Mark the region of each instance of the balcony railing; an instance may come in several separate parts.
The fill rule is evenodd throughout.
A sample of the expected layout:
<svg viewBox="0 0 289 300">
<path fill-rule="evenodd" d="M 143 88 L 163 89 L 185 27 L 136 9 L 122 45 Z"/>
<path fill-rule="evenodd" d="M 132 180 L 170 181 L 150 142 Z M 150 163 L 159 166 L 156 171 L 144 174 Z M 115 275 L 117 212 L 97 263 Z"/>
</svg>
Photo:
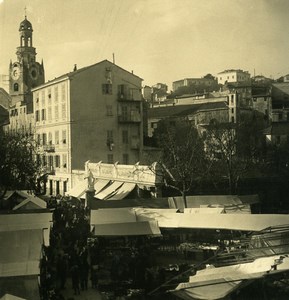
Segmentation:
<svg viewBox="0 0 289 300">
<path fill-rule="evenodd" d="M 44 166 L 41 171 L 43 171 L 40 173 L 44 174 L 55 175 L 55 171 L 54 167 L 50 166 Z"/>
<path fill-rule="evenodd" d="M 127 115 L 119 115 L 118 117 L 118 121 L 122 123 L 137 123 L 141 122 L 141 115 L 138 113 L 133 113 L 135 114 Z"/>
<path fill-rule="evenodd" d="M 118 101 L 122 101 L 126 102 L 124 101 L 135 102 L 133 101 L 139 102 L 141 101 L 141 97 L 140 96 L 129 93 L 118 93 Z"/>
<path fill-rule="evenodd" d="M 55 145 L 43 145 L 43 150 L 47 152 L 55 152 Z"/>
</svg>

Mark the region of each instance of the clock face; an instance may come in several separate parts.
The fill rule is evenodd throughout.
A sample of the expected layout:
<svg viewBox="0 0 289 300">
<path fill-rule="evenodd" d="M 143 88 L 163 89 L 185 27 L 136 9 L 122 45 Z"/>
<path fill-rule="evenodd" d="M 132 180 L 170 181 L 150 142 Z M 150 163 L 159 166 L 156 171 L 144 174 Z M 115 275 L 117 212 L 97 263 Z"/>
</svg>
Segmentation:
<svg viewBox="0 0 289 300">
<path fill-rule="evenodd" d="M 20 76 L 20 70 L 18 66 L 14 66 L 16 67 L 13 67 L 11 75 L 14 80 L 17 80 Z"/>
<path fill-rule="evenodd" d="M 32 69 L 31 67 L 30 74 L 31 78 L 34 80 L 36 80 L 38 77 L 38 72 L 37 68 L 33 67 Z"/>
</svg>

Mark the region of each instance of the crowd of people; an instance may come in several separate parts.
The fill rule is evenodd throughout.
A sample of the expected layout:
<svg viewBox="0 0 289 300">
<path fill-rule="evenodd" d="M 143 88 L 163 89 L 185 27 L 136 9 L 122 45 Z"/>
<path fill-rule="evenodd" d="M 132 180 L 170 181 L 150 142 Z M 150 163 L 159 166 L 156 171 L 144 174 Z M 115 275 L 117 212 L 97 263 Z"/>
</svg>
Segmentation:
<svg viewBox="0 0 289 300">
<path fill-rule="evenodd" d="M 44 247 L 43 252 L 43 257 L 41 261 L 41 274 L 40 278 L 41 294 L 43 299 L 64 299 L 61 293 L 66 287 L 68 278 L 71 279 L 73 289 L 75 295 L 79 295 L 82 290 L 86 290 L 88 286 L 90 270 L 90 262 L 88 253 L 87 240 L 90 234 L 89 216 L 89 212 L 80 201 L 71 201 L 71 199 L 62 197 L 62 199 L 51 198 L 48 202 L 48 207 L 53 210 L 53 225 L 50 234 L 50 243 L 49 247 Z"/>
</svg>

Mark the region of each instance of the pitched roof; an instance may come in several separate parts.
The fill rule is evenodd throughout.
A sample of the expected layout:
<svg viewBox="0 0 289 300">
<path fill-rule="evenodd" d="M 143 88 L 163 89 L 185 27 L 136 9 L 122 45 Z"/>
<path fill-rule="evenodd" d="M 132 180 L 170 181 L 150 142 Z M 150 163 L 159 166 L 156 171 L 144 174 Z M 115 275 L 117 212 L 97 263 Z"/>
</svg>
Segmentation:
<svg viewBox="0 0 289 300">
<path fill-rule="evenodd" d="M 33 89 L 34 90 L 36 90 L 46 85 L 60 80 L 66 78 L 66 77 L 71 78 L 80 73 L 86 70 L 94 67 L 101 64 L 106 62 L 130 74 L 135 77 L 139 78 L 139 79 L 143 80 L 143 79 L 136 75 L 126 70 L 107 60 L 102 60 L 104 61 L 101 61 L 92 65 L 87 66 L 64 74 L 46 82 L 43 84 Z"/>
</svg>

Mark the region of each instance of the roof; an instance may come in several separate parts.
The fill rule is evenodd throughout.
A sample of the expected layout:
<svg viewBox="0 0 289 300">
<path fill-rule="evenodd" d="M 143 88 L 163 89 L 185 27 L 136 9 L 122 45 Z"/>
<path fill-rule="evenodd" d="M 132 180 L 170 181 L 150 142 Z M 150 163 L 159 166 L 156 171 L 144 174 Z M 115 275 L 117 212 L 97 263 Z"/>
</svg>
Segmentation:
<svg viewBox="0 0 289 300">
<path fill-rule="evenodd" d="M 224 71 L 217 73 L 220 74 L 232 72 L 237 72 L 250 73 L 248 71 L 244 71 L 240 69 L 227 69 L 229 70 L 224 70 Z"/>
<path fill-rule="evenodd" d="M 47 207 L 47 202 L 35 196 L 30 196 L 14 207 L 13 210 L 22 209 L 46 209 Z"/>
<path fill-rule="evenodd" d="M 44 243 L 45 245 L 49 245 L 50 227 L 52 223 L 52 212 L 46 212 L 48 211 L 42 212 L 40 211 L 35 213 L 35 212 L 24 213 L 20 213 L 17 211 L 13 211 L 8 213 L 0 213 L 0 232 L 9 232 L 25 230 L 36 230 L 40 229 L 43 233 Z"/>
<path fill-rule="evenodd" d="M 259 203 L 259 199 L 258 195 L 246 195 L 242 196 L 234 195 L 198 195 L 196 196 L 187 196 L 186 198 L 187 204 L 187 208 L 196 208 L 200 207 L 204 205 L 233 205 L 248 204 L 252 204 Z M 173 208 L 184 209 L 184 205 L 183 198 L 179 196 L 177 197 L 169 197 L 168 199 L 170 207 Z"/>
<path fill-rule="evenodd" d="M 130 74 L 135 77 L 139 78 L 140 80 L 144 80 L 143 79 L 136 75 L 107 60 L 102 60 L 104 61 L 101 61 L 92 65 L 87 66 L 76 70 L 71 72 L 66 73 L 60 76 L 48 81 L 41 85 L 36 87 L 33 89 L 31 90 L 33 91 L 37 90 L 45 86 L 58 81 L 62 79 L 68 78 L 72 78 L 78 74 L 83 72 L 98 65 L 105 63 L 109 63 L 112 66 L 114 66 Z"/>
<path fill-rule="evenodd" d="M 226 214 L 214 214 L 214 217 L 212 219 L 212 214 L 198 213 L 194 214 L 182 213 L 163 213 L 159 212 L 158 215 L 154 215 L 154 220 L 158 222 L 158 226 L 161 228 L 176 228 L 199 229 L 228 230 L 243 231 L 247 231 L 251 232 L 260 231 L 271 227 L 285 225 L 289 225 L 289 218 L 287 214 Z M 140 220 L 144 221 L 153 219 L 149 216 L 143 216 Z"/>
<path fill-rule="evenodd" d="M 195 113 L 199 111 L 208 110 L 212 110 L 228 108 L 225 102 L 208 102 L 206 103 L 201 104 L 179 105 L 163 107 L 150 108 L 148 111 L 148 117 L 151 118 L 160 118 L 176 116 L 184 116 L 189 115 Z"/>
<path fill-rule="evenodd" d="M 20 31 L 30 29 L 28 30 L 32 30 L 32 25 L 30 21 L 28 21 L 26 16 L 25 15 L 25 19 L 20 23 L 19 30 Z"/>
</svg>

